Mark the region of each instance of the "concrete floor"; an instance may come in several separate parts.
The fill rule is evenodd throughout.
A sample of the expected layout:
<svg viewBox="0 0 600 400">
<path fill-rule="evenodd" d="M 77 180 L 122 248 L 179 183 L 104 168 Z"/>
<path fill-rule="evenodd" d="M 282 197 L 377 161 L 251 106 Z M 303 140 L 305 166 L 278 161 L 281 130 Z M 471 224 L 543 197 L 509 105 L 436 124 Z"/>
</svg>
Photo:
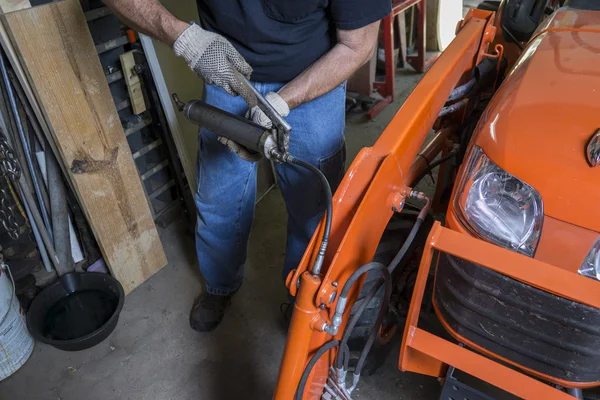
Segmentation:
<svg viewBox="0 0 600 400">
<path fill-rule="evenodd" d="M 196 333 L 188 327 L 189 306 L 203 288 L 195 256 L 193 238 L 185 229 L 182 221 L 175 221 L 160 234 L 169 262 L 167 266 L 128 296 L 116 330 L 106 341 L 89 350 L 78 352 L 62 352 L 39 342 L 30 360 L 14 375 L 0 384 L 0 399 L 47 400 L 166 399 L 175 400 L 208 399 L 222 400 L 235 398 L 256 399 L 270 398 L 276 382 L 280 360 L 285 341 L 285 330 L 278 306 L 287 299 L 279 274 L 284 259 L 286 211 L 280 193 L 274 189 L 258 204 L 251 241 L 245 281 L 222 325 L 210 334 Z M 437 398 L 439 387 L 435 379 L 399 372 L 397 368 L 398 348 L 397 344 L 376 376 L 363 378 L 354 398 L 381 399 L 418 399 Z M 409 71 L 398 76 L 398 100 L 388 107 L 374 120 L 367 122 L 356 116 L 349 116 L 347 133 L 349 163 L 362 147 L 372 145 L 421 76 Z"/>
</svg>

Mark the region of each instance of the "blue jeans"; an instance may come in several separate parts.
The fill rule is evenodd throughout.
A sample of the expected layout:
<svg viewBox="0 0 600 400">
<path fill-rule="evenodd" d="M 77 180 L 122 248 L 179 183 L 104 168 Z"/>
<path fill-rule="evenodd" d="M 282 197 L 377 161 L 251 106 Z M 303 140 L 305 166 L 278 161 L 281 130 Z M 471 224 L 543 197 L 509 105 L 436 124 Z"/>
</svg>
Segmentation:
<svg viewBox="0 0 600 400">
<path fill-rule="evenodd" d="M 197 210 L 196 247 L 200 270 L 206 280 L 207 292 L 218 295 L 227 295 L 237 290 L 243 281 L 248 242 L 254 216 L 256 197 L 257 164 L 242 160 L 218 141 L 215 133 L 206 129 L 200 129 L 197 170 L 197 191 L 195 195 Z M 292 127 L 290 142 L 290 153 L 297 158 L 317 166 L 327 177 L 334 192 L 343 177 L 345 160 L 345 83 L 329 93 L 293 109 L 286 119 Z M 291 164 L 276 164 L 278 183 L 288 211 L 286 256 L 283 268 L 283 279 L 297 266 L 322 216 L 326 206 L 324 194 L 316 177 L 311 173 Z M 247 105 L 241 97 L 232 97 L 216 86 L 205 86 L 206 103 L 242 117 L 247 112 Z M 263 94 L 281 89 L 282 83 L 255 83 L 256 88 Z"/>
</svg>

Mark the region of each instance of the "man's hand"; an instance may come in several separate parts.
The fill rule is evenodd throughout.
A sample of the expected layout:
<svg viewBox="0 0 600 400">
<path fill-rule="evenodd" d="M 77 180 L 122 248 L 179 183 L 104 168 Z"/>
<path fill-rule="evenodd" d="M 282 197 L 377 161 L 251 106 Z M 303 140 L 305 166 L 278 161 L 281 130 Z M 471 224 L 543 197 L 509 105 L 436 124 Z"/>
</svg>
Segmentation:
<svg viewBox="0 0 600 400">
<path fill-rule="evenodd" d="M 173 46 L 175 54 L 185 59 L 191 69 L 208 84 L 214 84 L 222 88 L 232 95 L 240 95 L 248 102 L 251 94 L 243 83 L 237 76 L 237 72 L 249 78 L 252 72 L 252 68 L 232 45 L 223 37 L 215 33 L 204 30 L 197 24 L 193 24 L 178 37 Z"/>
<path fill-rule="evenodd" d="M 281 96 L 274 92 L 270 92 L 265 95 L 265 98 L 278 113 L 283 117 L 288 116 L 290 111 L 289 106 Z M 247 118 L 258 124 L 270 129 L 272 126 L 272 122 L 262 110 L 257 106 L 253 106 L 255 107 L 250 108 L 246 114 L 246 118 Z"/>
<path fill-rule="evenodd" d="M 219 35 L 204 30 L 197 25 L 191 25 L 176 18 L 157 0 L 102 0 L 105 4 L 113 10 L 117 16 L 129 26 L 138 31 L 146 34 L 164 43 L 174 47 L 175 53 L 185 59 L 192 70 L 193 70 L 209 84 L 215 84 L 221 87 L 231 94 L 240 95 L 247 101 L 252 102 L 253 96 L 236 76 L 242 74 L 249 78 L 252 72 L 252 68 L 248 64 L 226 39 Z"/>
</svg>

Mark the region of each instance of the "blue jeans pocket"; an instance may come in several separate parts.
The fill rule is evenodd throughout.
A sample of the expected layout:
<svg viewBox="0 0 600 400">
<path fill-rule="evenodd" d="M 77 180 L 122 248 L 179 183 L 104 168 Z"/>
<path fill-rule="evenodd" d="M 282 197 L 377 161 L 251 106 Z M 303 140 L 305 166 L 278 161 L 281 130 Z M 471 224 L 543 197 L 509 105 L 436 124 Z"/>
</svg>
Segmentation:
<svg viewBox="0 0 600 400">
<path fill-rule="evenodd" d="M 333 153 L 319 160 L 319 169 L 324 173 L 331 187 L 332 193 L 334 193 L 341 182 L 345 173 L 346 151 L 346 145 L 344 141 L 340 148 Z M 325 207 L 325 196 L 324 191 L 321 191 L 321 195 L 319 197 L 319 208 Z"/>
</svg>

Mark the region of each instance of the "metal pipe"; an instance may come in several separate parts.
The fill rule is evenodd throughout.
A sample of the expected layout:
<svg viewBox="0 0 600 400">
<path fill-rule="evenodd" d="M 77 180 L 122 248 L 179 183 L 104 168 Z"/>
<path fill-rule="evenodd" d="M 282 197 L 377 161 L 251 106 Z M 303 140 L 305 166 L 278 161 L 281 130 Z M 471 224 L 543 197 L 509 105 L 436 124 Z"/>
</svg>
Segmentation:
<svg viewBox="0 0 600 400">
<path fill-rule="evenodd" d="M 28 101 L 23 90 L 18 81 L 16 77 L 12 71 L 8 71 L 9 78 L 13 84 L 13 87 L 22 106 L 24 110 L 26 115 L 30 122 L 36 136 L 43 150 L 45 150 L 45 140 L 38 121 L 31 106 Z"/>
<path fill-rule="evenodd" d="M 52 239 L 50 220 L 46 209 L 44 203 L 35 171 L 32 160 L 29 145 L 25 137 L 24 130 L 19 115 L 15 98 L 7 71 L 3 56 L 0 56 L 0 70 L 8 95 L 11 109 L 13 113 L 19 136 L 22 143 L 25 156 L 28 167 L 31 174 L 31 178 L 33 183 L 36 196 L 39 204 L 44 226 Z"/>
<path fill-rule="evenodd" d="M 30 189 L 22 176 L 18 182 L 19 186 L 19 193 L 24 203 L 27 203 L 31 213 L 32 219 L 37 225 L 41 237 L 46 247 L 50 259 L 56 270 L 60 276 L 63 271 L 62 266 L 58 258 L 49 235 L 45 228 L 41 217 L 37 208 L 30 206 L 36 203 L 30 192 Z"/>
<path fill-rule="evenodd" d="M 52 272 L 52 268 L 45 245 L 41 237 L 39 229 L 35 220 L 32 215 L 30 208 L 27 201 L 23 201 L 23 203 L 28 220 L 33 232 L 34 238 L 38 248 L 44 267 L 47 272 Z"/>
<path fill-rule="evenodd" d="M 53 235 L 55 248 L 60 262 L 66 270 L 73 271 L 73 261 L 71 251 L 71 247 L 69 227 L 69 217 L 67 203 L 66 189 L 62 177 L 61 171 L 57 161 L 51 151 L 46 151 L 46 166 L 49 196 L 50 196 L 50 203 Z"/>
</svg>

